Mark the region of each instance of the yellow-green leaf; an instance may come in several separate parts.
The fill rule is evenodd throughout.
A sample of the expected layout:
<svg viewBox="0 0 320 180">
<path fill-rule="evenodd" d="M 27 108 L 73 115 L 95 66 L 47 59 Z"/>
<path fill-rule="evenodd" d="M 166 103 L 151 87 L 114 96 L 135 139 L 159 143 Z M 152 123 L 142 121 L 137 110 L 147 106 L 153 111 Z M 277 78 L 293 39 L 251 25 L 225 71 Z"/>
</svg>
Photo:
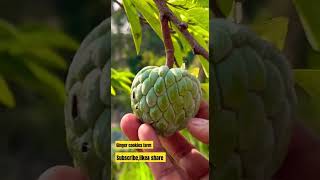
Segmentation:
<svg viewBox="0 0 320 180">
<path fill-rule="evenodd" d="M 317 99 L 320 100 L 320 86 L 319 82 L 320 76 L 320 70 L 302 69 L 297 69 L 295 70 L 294 71 L 295 79 L 296 83 L 298 83 L 313 99 Z"/>
<path fill-rule="evenodd" d="M 138 13 L 136 9 L 133 5 L 131 0 L 123 0 L 123 5 L 128 18 L 129 24 L 130 22 L 130 27 L 131 31 L 134 41 L 137 53 L 138 55 L 140 51 L 140 47 L 142 38 L 142 34 L 140 21 Z"/>
<path fill-rule="evenodd" d="M 316 51 L 320 51 L 320 28 L 319 13 L 320 1 L 318 0 L 293 0 L 294 6 L 295 6 L 303 26 L 307 37 L 311 45 Z"/>
<path fill-rule="evenodd" d="M 217 3 L 222 12 L 225 16 L 229 16 L 230 13 L 232 9 L 234 2 L 234 0 L 218 0 Z"/>
<path fill-rule="evenodd" d="M 208 60 L 203 57 L 198 55 L 199 58 L 203 69 L 205 74 L 208 79 L 209 77 L 209 64 Z"/>
<path fill-rule="evenodd" d="M 111 86 L 111 95 L 116 96 L 116 92 L 113 86 Z"/>
<path fill-rule="evenodd" d="M 264 39 L 272 43 L 280 50 L 282 50 L 284 46 L 285 41 L 288 29 L 288 19 L 284 17 L 277 17 L 270 20 L 262 22 L 258 22 L 252 25 L 253 30 Z"/>
<path fill-rule="evenodd" d="M 209 100 L 209 83 L 201 83 L 201 88 L 203 93 L 203 97 L 205 100 Z"/>
<path fill-rule="evenodd" d="M 199 69 L 200 70 L 198 67 L 194 67 L 194 68 L 189 69 L 189 73 L 196 77 L 198 77 L 199 73 Z"/>
<path fill-rule="evenodd" d="M 4 78 L 0 75 L 0 102 L 4 105 L 10 108 L 15 107 L 15 100 L 13 94 L 10 90 L 7 83 Z"/>
<path fill-rule="evenodd" d="M 26 65 L 28 68 L 32 73 L 39 81 L 39 82 L 43 84 L 50 89 L 55 93 L 57 98 L 60 102 L 64 102 L 65 98 L 64 89 L 64 85 L 62 81 L 56 76 L 44 68 L 30 61 L 25 61 Z"/>
</svg>

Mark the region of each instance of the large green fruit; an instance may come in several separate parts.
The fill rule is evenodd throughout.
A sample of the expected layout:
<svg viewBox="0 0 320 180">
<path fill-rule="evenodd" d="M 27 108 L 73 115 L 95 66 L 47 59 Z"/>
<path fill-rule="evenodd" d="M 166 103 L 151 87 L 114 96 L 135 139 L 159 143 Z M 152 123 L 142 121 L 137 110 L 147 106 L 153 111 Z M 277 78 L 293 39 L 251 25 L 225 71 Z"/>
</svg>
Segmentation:
<svg viewBox="0 0 320 180">
<path fill-rule="evenodd" d="M 157 67 L 155 66 L 147 66 L 138 72 L 132 83 L 131 92 L 131 106 L 134 113 L 136 115 L 144 122 L 150 124 L 154 127 L 158 134 L 165 136 L 171 136 L 173 133 L 186 127 L 186 125 L 189 119 L 195 116 L 198 111 L 201 99 L 201 93 L 200 82 L 186 70 L 179 68 L 172 68 L 170 69 L 166 66 Z"/>
<path fill-rule="evenodd" d="M 66 137 L 68 148 L 74 160 L 75 166 L 80 168 L 90 176 L 90 180 L 95 180 L 110 179 L 110 167 L 109 169 L 110 156 L 110 82 L 109 78 L 110 74 L 110 19 L 106 19 L 89 34 L 82 43 L 75 56 L 69 69 L 66 82 L 66 90 L 67 100 L 65 106 L 65 115 Z"/>
<path fill-rule="evenodd" d="M 210 50 L 211 70 L 214 74 L 212 81 L 214 88 L 214 92 L 212 98 L 214 112 L 213 115 L 212 129 L 214 136 L 212 137 L 213 147 L 212 161 L 214 166 L 213 171 L 213 179 L 218 180 L 269 180 L 279 168 L 286 155 L 291 133 L 292 121 L 294 117 L 294 108 L 296 101 L 293 82 L 289 64 L 286 59 L 278 50 L 268 43 L 243 26 L 234 24 L 225 20 L 219 19 L 213 19 L 210 25 Z"/>
</svg>

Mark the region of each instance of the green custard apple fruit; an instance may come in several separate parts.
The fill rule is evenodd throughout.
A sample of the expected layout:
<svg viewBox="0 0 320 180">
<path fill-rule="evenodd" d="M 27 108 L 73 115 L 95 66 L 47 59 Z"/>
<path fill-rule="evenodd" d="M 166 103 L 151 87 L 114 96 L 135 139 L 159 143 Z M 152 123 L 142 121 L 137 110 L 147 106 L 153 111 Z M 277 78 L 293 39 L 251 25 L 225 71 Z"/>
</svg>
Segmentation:
<svg viewBox="0 0 320 180">
<path fill-rule="evenodd" d="M 110 147 L 110 82 L 109 78 L 110 74 L 110 40 L 111 36 L 110 31 L 110 19 L 106 19 L 98 26 L 84 39 L 73 60 L 69 69 L 66 81 L 66 91 L 67 99 L 65 105 L 65 121 L 67 146 L 73 158 L 75 166 L 80 168 L 84 172 L 89 175 L 90 180 L 99 180 L 110 179 L 110 169 L 109 164 L 111 156 Z"/>
<path fill-rule="evenodd" d="M 214 86 L 213 95 L 209 98 L 213 105 L 213 122 L 211 122 L 213 134 L 212 141 L 213 154 L 211 154 L 210 159 L 213 164 L 213 179 L 218 180 L 271 180 L 276 171 L 280 168 L 283 161 L 286 156 L 291 134 L 292 125 L 296 100 L 292 75 L 289 64 L 285 57 L 274 47 L 266 41 L 261 39 L 246 27 L 242 25 L 235 24 L 223 19 L 213 19 L 210 23 L 210 71 L 213 71 L 213 77 L 210 82 Z"/>
<path fill-rule="evenodd" d="M 185 128 L 189 119 L 195 116 L 198 111 L 200 104 L 202 93 L 199 80 L 189 73 L 187 70 L 179 68 L 172 68 L 170 69 L 166 66 L 157 67 L 155 66 L 147 66 L 138 72 L 132 83 L 131 92 L 131 107 L 134 113 L 142 122 L 151 124 L 158 134 L 165 136 L 170 136 L 175 132 Z"/>
</svg>

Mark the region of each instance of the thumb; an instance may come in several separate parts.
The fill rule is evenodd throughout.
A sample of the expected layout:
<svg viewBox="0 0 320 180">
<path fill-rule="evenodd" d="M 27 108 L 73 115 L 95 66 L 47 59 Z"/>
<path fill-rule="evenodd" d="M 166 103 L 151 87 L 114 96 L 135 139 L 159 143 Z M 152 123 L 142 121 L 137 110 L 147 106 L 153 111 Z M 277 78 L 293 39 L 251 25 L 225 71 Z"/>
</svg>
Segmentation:
<svg viewBox="0 0 320 180">
<path fill-rule="evenodd" d="M 56 166 L 48 169 L 37 179 L 40 180 L 87 180 L 87 178 L 81 173 L 79 169 L 74 168 L 67 166 Z"/>
<path fill-rule="evenodd" d="M 199 140 L 206 144 L 210 143 L 209 142 L 209 121 L 205 119 L 197 118 L 192 118 L 188 123 L 187 128 L 192 135 Z"/>
</svg>

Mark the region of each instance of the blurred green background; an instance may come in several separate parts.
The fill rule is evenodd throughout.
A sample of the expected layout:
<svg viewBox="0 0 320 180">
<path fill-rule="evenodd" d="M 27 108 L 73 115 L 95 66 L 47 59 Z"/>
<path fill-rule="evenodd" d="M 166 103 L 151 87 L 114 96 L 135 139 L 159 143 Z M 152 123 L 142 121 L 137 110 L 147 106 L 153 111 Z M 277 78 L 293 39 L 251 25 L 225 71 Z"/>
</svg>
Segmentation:
<svg viewBox="0 0 320 180">
<path fill-rule="evenodd" d="M 162 43 L 148 25 L 144 26 L 141 54 L 137 56 L 124 11 L 114 12 L 119 10 L 117 6 L 110 6 L 111 2 L 107 0 L 27 0 L 23 1 L 13 0 L 2 0 L 0 8 L 0 125 L 2 129 L 0 133 L 0 139 L 2 143 L 0 150 L 0 179 L 5 180 L 36 179 L 45 169 L 58 164 L 72 165 L 72 160 L 65 145 L 64 114 L 63 110 L 64 96 L 64 81 L 67 73 L 67 69 L 80 42 L 87 34 L 107 16 L 112 7 L 113 14 L 112 23 L 113 32 L 112 37 L 113 74 L 123 78 L 115 78 L 112 82 L 114 88 L 112 122 L 112 141 L 124 138 L 119 129 L 119 122 L 122 115 L 130 111 L 128 91 L 129 84 L 126 78 L 132 81 L 132 74 L 136 73 L 140 68 L 149 64 L 159 65 L 164 63 L 164 52 Z M 320 42 L 319 19 L 319 11 L 314 7 L 318 7 L 320 1 L 314 0 L 262 0 L 256 1 L 248 0 L 243 4 L 244 12 L 244 18 L 243 23 L 253 27 L 262 37 L 276 44 L 286 54 L 296 71 L 297 90 L 299 97 L 299 114 L 307 125 L 320 134 L 320 97 L 320 87 L 318 82 L 320 73 L 320 59 L 319 46 Z M 141 179 L 149 179 L 151 175 L 144 163 L 122 164 L 113 163 L 113 178 L 123 179 L 140 175 Z M 218 0 L 221 11 L 228 16 L 233 6 L 234 0 Z M 207 147 L 194 141 L 185 131 L 186 136 L 204 152 L 208 153 Z M 191 53 L 185 61 L 192 63 L 193 57 Z"/>
<path fill-rule="evenodd" d="M 0 133 L 1 144 L 0 148 L 0 180 L 31 180 L 36 179 L 43 171 L 52 166 L 59 164 L 72 165 L 72 160 L 68 153 L 65 142 L 64 115 L 64 83 L 69 65 L 81 41 L 92 29 L 108 16 L 107 12 L 110 12 L 110 0 L 27 0 L 23 1 L 13 0 L 2 0 L 0 7 L 0 125 L 2 129 Z"/>
</svg>

